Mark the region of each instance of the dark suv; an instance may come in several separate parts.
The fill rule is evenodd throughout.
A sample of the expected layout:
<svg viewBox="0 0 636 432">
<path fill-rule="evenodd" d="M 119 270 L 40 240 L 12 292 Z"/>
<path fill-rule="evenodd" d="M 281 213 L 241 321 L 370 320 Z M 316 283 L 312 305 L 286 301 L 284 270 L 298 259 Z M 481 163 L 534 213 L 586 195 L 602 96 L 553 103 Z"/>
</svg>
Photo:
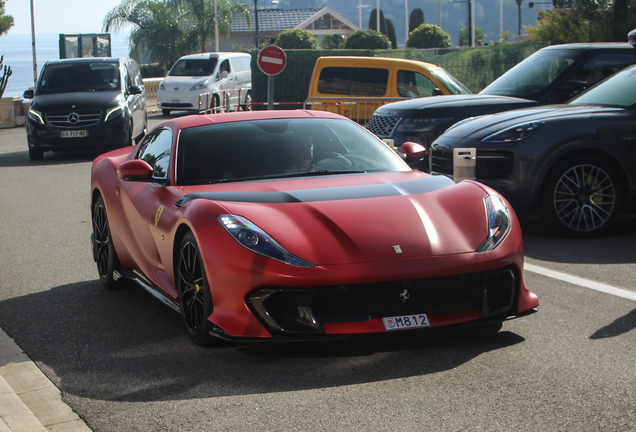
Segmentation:
<svg viewBox="0 0 636 432">
<path fill-rule="evenodd" d="M 621 69 L 636 62 L 636 50 L 628 43 L 595 43 L 591 44 L 569 44 L 550 46 L 537 51 L 504 74 L 478 94 L 428 97 L 395 102 L 382 106 L 376 111 L 366 127 L 381 139 L 392 140 L 396 148 L 406 141 L 420 143 L 429 151 L 432 142 L 454 123 L 465 118 L 540 105 L 564 103 L 584 90 Z M 428 157 L 415 167 L 426 171 L 430 170 Z"/>
<path fill-rule="evenodd" d="M 129 145 L 143 137 L 147 129 L 146 96 L 140 71 L 136 62 L 128 58 L 82 58 L 50 61 L 45 64 L 42 70 L 35 90 L 27 90 L 24 94 L 24 99 L 33 99 L 27 118 L 26 127 L 30 160 L 42 159 L 45 151 L 65 151 L 92 146 L 119 147 Z"/>
</svg>

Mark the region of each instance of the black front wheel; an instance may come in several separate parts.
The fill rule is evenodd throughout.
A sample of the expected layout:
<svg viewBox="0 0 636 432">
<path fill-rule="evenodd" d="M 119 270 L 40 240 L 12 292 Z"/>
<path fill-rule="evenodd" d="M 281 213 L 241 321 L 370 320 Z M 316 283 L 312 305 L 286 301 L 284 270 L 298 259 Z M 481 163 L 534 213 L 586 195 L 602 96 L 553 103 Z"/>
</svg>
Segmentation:
<svg viewBox="0 0 636 432">
<path fill-rule="evenodd" d="M 208 320 L 213 310 L 211 292 L 199 249 L 193 234 L 187 232 L 180 244 L 176 269 L 176 283 L 182 320 L 192 341 L 199 346 L 211 346 L 218 340 L 210 335 L 214 325 Z"/>
<path fill-rule="evenodd" d="M 103 197 L 99 196 L 93 207 L 92 215 L 93 235 L 93 252 L 101 282 L 109 289 L 116 289 L 118 285 L 114 278 L 114 272 L 120 265 L 116 252 L 113 245 L 110 229 Z"/>
<path fill-rule="evenodd" d="M 618 177 L 610 165 L 599 159 L 592 157 L 584 156 L 570 159 L 555 167 L 552 174 L 547 180 L 543 200 L 543 215 L 552 226 L 565 235 L 571 237 L 588 237 L 599 234 L 609 228 L 615 220 L 620 207 L 621 191 Z"/>
</svg>

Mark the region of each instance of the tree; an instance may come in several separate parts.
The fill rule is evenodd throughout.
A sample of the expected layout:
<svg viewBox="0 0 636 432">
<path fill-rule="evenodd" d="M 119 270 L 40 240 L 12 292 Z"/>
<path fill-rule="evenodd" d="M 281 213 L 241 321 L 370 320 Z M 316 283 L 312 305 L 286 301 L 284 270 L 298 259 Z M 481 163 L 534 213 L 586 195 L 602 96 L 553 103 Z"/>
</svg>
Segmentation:
<svg viewBox="0 0 636 432">
<path fill-rule="evenodd" d="M 430 24 L 422 24 L 412 32 L 406 42 L 406 46 L 409 48 L 448 48 L 452 46 L 450 42 L 450 35 L 441 29 L 439 26 Z"/>
<path fill-rule="evenodd" d="M 13 17 L 5 14 L 5 8 L 4 10 L 5 0 L 0 0 L 0 36 L 6 34 L 13 25 Z M 9 65 L 4 65 L 3 67 L 4 56 L 0 56 L 0 70 L 2 70 L 2 74 L 0 77 L 0 97 L 2 97 L 10 76 L 12 75 L 12 71 Z"/>
<path fill-rule="evenodd" d="M 410 15 L 409 18 L 409 34 L 414 30 L 421 25 L 425 23 L 425 18 L 423 10 L 419 8 L 417 8 L 412 10 Z"/>
<path fill-rule="evenodd" d="M 181 56 L 195 52 L 197 44 L 197 33 L 191 30 L 187 32 L 181 28 L 180 22 L 188 12 L 176 1 L 136 0 L 124 0 L 119 6 L 111 10 L 104 18 L 103 31 L 121 30 L 128 27 L 133 27 L 129 39 L 131 56 L 138 58 L 139 52 L 149 52 L 151 59 L 159 63 L 164 70 L 168 70 L 176 61 Z"/>
<path fill-rule="evenodd" d="M 120 5 L 108 12 L 104 20 L 103 31 L 117 31 L 131 26 L 130 42 L 131 56 L 139 59 L 140 53 L 149 53 L 152 60 L 158 62 L 164 70 L 169 69 L 176 60 L 184 55 L 196 52 L 206 52 L 209 38 L 214 37 L 214 0 L 123 0 Z M 218 0 L 218 17 L 219 35 L 229 35 L 229 29 L 232 19 L 237 16 L 247 16 L 248 10 L 244 4 L 237 5 L 228 0 Z"/>
<path fill-rule="evenodd" d="M 214 0 L 182 0 L 188 12 L 185 16 L 188 21 L 194 23 L 194 30 L 197 36 L 200 52 L 205 52 L 207 49 L 208 40 L 214 38 L 215 25 L 214 6 Z M 228 38 L 230 35 L 230 27 L 233 19 L 240 16 L 244 18 L 249 27 L 251 24 L 249 10 L 245 4 L 241 3 L 233 3 L 228 0 L 217 0 L 217 23 L 220 37 Z"/>
<path fill-rule="evenodd" d="M 465 27 L 459 30 L 459 43 L 465 46 L 469 46 L 470 35 L 468 35 L 468 29 L 469 28 Z M 475 26 L 475 41 L 484 41 L 486 36 L 482 28 Z"/>
<path fill-rule="evenodd" d="M 378 31 L 388 37 L 388 32 L 386 24 L 386 20 L 382 9 L 380 9 L 380 29 L 377 29 L 377 10 L 375 7 L 371 12 L 369 19 L 369 30 L 373 30 Z"/>
<path fill-rule="evenodd" d="M 556 44 L 583 42 L 589 42 L 589 23 L 578 13 L 573 8 L 566 11 L 558 9 L 551 9 L 553 10 L 538 11 L 540 18 L 536 27 L 524 26 L 532 41 L 549 41 Z"/>
<path fill-rule="evenodd" d="M 274 44 L 284 49 L 318 49 L 318 41 L 310 31 L 299 29 L 289 29 L 291 30 L 286 30 L 280 33 Z"/>
<path fill-rule="evenodd" d="M 391 44 L 388 38 L 384 35 L 374 30 L 364 30 L 360 29 L 349 35 L 345 43 L 344 48 L 347 49 L 390 49 Z"/>
<path fill-rule="evenodd" d="M 5 0 L 0 0 L 0 36 L 6 34 L 13 25 L 14 21 L 13 17 L 9 15 L 5 15 Z"/>
<path fill-rule="evenodd" d="M 345 41 L 344 35 L 334 34 L 324 35 L 320 44 L 321 49 L 339 49 L 343 48 Z"/>
<path fill-rule="evenodd" d="M 393 49 L 397 49 L 397 39 L 395 27 L 392 21 L 393 20 L 387 19 L 386 21 L 387 31 L 387 35 L 391 43 L 391 48 Z"/>
<path fill-rule="evenodd" d="M 500 41 L 506 42 L 516 36 L 509 30 L 506 30 L 500 34 Z"/>
</svg>

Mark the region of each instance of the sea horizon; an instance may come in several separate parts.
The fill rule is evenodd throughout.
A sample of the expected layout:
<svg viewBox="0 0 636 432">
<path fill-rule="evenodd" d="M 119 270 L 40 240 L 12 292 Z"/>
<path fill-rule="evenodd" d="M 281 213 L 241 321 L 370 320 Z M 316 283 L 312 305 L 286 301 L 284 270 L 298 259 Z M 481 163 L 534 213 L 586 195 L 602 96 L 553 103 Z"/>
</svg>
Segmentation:
<svg viewBox="0 0 636 432">
<path fill-rule="evenodd" d="M 2 97 L 22 97 L 25 90 L 32 88 L 34 84 L 33 68 L 32 38 L 30 33 L 12 34 L 12 33 L 0 36 L 0 56 L 4 56 L 3 65 L 11 67 L 12 73 L 8 80 L 7 86 Z M 36 49 L 38 76 L 42 67 L 47 61 L 59 59 L 59 33 L 36 33 Z M 113 57 L 127 57 L 129 53 L 128 40 L 128 35 L 118 34 L 111 34 L 111 53 Z M 0 76 L 4 73 L 2 69 Z"/>
</svg>

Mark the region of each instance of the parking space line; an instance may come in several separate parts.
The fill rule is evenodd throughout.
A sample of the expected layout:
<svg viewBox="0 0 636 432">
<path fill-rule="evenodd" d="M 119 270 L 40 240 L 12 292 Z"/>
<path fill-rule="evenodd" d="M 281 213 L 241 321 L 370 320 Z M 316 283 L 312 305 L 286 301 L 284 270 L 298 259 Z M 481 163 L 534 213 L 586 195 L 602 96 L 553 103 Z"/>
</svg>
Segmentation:
<svg viewBox="0 0 636 432">
<path fill-rule="evenodd" d="M 631 291 L 596 282 L 557 271 L 552 270 L 531 264 L 525 262 L 524 266 L 524 270 L 559 280 L 608 294 L 627 299 L 636 301 L 636 292 Z"/>
</svg>

